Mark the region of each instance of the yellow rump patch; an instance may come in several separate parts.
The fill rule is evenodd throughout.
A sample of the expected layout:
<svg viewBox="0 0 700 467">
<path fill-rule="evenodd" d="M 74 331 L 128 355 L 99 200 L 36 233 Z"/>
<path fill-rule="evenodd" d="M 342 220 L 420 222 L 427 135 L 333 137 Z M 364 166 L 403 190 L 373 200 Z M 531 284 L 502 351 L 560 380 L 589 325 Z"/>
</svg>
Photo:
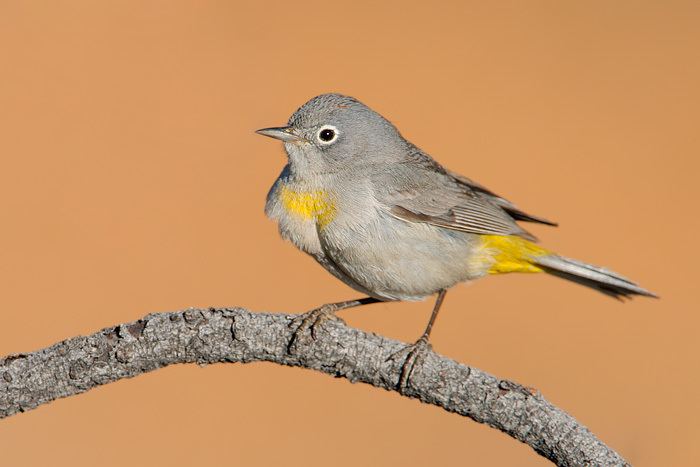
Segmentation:
<svg viewBox="0 0 700 467">
<path fill-rule="evenodd" d="M 335 216 L 336 211 L 335 206 L 329 199 L 327 193 L 321 190 L 313 191 L 295 191 L 283 186 L 280 193 L 280 198 L 284 207 L 287 211 L 304 219 L 318 222 L 319 227 L 323 228 L 329 224 Z"/>
<path fill-rule="evenodd" d="M 542 269 L 533 263 L 533 259 L 539 256 L 549 254 L 550 252 L 525 239 L 515 236 L 489 235 L 482 235 L 481 238 L 483 251 L 483 255 L 479 260 L 491 265 L 488 271 L 489 274 L 498 274 L 516 272 L 531 273 L 538 272 L 542 272 Z"/>
</svg>

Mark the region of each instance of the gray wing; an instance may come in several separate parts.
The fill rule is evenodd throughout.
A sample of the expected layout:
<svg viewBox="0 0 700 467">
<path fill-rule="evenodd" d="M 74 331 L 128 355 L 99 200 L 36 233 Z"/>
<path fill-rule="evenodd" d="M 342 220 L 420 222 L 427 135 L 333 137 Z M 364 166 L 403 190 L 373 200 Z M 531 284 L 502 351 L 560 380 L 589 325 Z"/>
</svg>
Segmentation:
<svg viewBox="0 0 700 467">
<path fill-rule="evenodd" d="M 411 165 L 407 167 L 396 168 L 390 175 L 379 176 L 375 183 L 375 189 L 380 193 L 379 200 L 386 205 L 392 215 L 407 222 L 422 222 L 449 229 L 478 234 L 515 235 L 532 240 L 536 238 L 523 229 L 515 222 L 515 218 L 497 200 L 494 195 L 478 190 L 437 167 L 422 167 Z M 397 189 L 388 187 L 401 187 Z"/>
<path fill-rule="evenodd" d="M 482 185 L 456 173 L 449 171 L 446 172 L 460 183 L 473 190 L 488 196 L 491 201 L 505 210 L 510 216 L 516 220 L 543 224 L 551 226 L 557 226 L 557 223 L 538 216 L 531 215 L 521 210 L 513 203 L 491 191 Z"/>
</svg>

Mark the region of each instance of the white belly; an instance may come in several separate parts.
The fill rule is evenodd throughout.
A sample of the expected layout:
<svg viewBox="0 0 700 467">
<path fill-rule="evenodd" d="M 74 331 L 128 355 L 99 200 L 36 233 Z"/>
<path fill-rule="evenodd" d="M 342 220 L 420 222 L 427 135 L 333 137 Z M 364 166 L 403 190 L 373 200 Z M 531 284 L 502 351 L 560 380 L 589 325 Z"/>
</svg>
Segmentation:
<svg viewBox="0 0 700 467">
<path fill-rule="evenodd" d="M 484 274 L 483 267 L 470 265 L 469 259 L 476 236 L 447 230 L 425 224 L 404 222 L 389 215 L 377 212 L 373 221 L 359 227 L 351 228 L 334 223 L 319 232 L 320 242 L 324 251 L 348 276 L 378 297 L 401 300 L 418 300 L 463 281 L 474 279 Z"/>
</svg>

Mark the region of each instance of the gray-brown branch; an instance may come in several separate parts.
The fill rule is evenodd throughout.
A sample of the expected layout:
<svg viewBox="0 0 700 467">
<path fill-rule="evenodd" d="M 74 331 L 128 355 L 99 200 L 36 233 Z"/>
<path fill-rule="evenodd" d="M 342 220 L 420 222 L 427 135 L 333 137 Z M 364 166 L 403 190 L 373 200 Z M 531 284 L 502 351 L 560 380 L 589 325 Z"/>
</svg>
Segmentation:
<svg viewBox="0 0 700 467">
<path fill-rule="evenodd" d="M 628 465 L 625 460 L 569 415 L 544 399 L 541 395 L 518 384 L 461 364 L 431 352 L 415 366 L 407 386 L 399 390 L 397 384 L 406 353 L 401 351 L 407 344 L 346 326 L 342 321 L 327 321 L 317 328 L 313 339 L 308 333 L 294 340 L 298 321 L 291 315 L 254 313 L 241 309 L 212 309 L 152 314 L 136 321 L 105 329 L 89 336 L 72 338 L 35 352 L 8 356 L 0 361 L 0 418 L 33 409 L 56 399 L 81 393 L 98 386 L 174 364 L 190 363 L 207 364 L 224 362 L 239 363 L 265 361 L 317 370 L 332 375 L 394 391 L 490 425 L 527 444 L 543 456 L 562 466 L 585 465 Z"/>
</svg>

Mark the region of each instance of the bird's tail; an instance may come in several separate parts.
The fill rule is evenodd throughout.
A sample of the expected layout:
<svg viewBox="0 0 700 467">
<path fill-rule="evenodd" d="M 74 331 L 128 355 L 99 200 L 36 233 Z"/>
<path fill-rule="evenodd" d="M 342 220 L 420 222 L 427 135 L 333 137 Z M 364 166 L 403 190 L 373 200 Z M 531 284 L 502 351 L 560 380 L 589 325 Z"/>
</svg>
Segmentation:
<svg viewBox="0 0 700 467">
<path fill-rule="evenodd" d="M 657 297 L 656 295 L 624 277 L 607 269 L 564 257 L 549 251 L 524 238 L 513 236 L 483 235 L 481 238 L 483 250 L 479 250 L 486 256 L 478 256 L 478 261 L 486 260 L 489 266 L 488 273 L 497 274 L 516 272 L 545 272 L 589 287 L 616 298 L 625 298 L 635 295 Z"/>
<path fill-rule="evenodd" d="M 657 295 L 643 288 L 626 278 L 610 270 L 554 254 L 547 254 L 531 259 L 534 263 L 548 273 L 583 285 L 597 290 L 618 299 L 627 298 L 634 295 L 639 295 L 658 298 Z"/>
</svg>

